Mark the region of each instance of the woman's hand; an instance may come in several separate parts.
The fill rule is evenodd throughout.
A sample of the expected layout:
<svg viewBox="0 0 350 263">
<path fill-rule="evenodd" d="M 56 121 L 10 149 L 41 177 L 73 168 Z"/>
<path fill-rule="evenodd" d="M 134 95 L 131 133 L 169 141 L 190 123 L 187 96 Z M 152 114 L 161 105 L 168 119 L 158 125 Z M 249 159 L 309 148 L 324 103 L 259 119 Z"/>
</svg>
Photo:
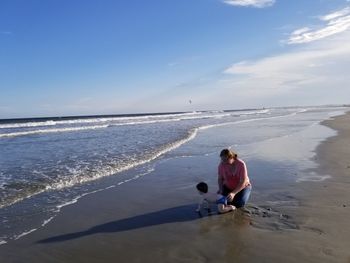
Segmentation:
<svg viewBox="0 0 350 263">
<path fill-rule="evenodd" d="M 234 198 L 235 194 L 233 193 L 231 193 L 227 195 L 227 200 L 230 202 L 232 202 Z"/>
</svg>

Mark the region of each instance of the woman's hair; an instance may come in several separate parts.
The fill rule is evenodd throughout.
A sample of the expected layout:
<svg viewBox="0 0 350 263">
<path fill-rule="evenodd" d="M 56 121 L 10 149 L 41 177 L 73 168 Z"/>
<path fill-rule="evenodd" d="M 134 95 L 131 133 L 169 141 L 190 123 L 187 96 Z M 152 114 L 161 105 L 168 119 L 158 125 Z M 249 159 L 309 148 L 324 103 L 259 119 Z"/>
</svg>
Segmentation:
<svg viewBox="0 0 350 263">
<path fill-rule="evenodd" d="M 201 182 L 196 185 L 197 190 L 203 193 L 207 193 L 208 191 L 208 186 L 205 182 Z"/>
<path fill-rule="evenodd" d="M 238 156 L 236 153 L 231 150 L 227 149 L 223 149 L 220 153 L 220 157 L 225 157 L 237 159 L 237 155 Z"/>
</svg>

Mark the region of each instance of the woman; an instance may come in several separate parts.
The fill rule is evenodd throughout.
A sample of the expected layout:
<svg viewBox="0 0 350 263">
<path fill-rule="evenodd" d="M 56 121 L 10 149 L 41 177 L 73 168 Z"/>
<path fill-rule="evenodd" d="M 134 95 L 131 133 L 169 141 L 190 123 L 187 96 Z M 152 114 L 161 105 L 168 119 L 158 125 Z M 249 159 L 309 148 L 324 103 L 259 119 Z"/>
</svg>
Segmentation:
<svg viewBox="0 0 350 263">
<path fill-rule="evenodd" d="M 242 160 L 238 158 L 236 153 L 228 149 L 223 149 L 220 154 L 221 161 L 218 167 L 218 179 L 219 193 L 227 197 L 228 203 L 238 208 L 244 206 L 248 200 L 252 189 L 248 175 L 246 164 Z"/>
</svg>

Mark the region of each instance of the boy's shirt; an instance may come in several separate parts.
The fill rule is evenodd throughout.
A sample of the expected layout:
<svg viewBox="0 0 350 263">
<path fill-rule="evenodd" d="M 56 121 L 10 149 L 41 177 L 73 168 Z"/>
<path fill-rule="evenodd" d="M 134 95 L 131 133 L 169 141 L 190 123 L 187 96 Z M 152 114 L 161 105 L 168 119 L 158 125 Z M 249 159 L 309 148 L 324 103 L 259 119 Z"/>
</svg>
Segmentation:
<svg viewBox="0 0 350 263">
<path fill-rule="evenodd" d="M 202 204 L 205 200 L 206 201 L 210 203 L 216 203 L 217 198 L 218 200 L 218 195 L 215 193 L 208 192 L 201 195 L 202 199 L 201 197 L 201 202 Z"/>
</svg>

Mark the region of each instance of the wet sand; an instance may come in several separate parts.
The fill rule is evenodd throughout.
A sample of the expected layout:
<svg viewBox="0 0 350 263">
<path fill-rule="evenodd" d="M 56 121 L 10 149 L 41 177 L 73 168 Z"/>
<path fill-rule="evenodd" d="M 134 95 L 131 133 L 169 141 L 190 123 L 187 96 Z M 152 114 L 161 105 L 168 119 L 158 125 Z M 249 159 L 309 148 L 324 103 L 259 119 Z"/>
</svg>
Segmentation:
<svg viewBox="0 0 350 263">
<path fill-rule="evenodd" d="M 324 124 L 338 131 L 338 136 L 332 137 L 317 147 L 316 161 L 320 164 L 316 170 L 306 172 L 332 176 L 323 182 L 265 181 L 256 179 L 250 203 L 246 208 L 224 215 L 208 215 L 204 213 L 202 217 L 195 213 L 197 196 L 193 187 L 203 174 L 213 177 L 209 182 L 211 186 L 215 185 L 215 174 L 218 160 L 212 156 L 202 156 L 174 159 L 167 162 L 160 162 L 154 172 L 135 181 L 81 198 L 77 203 L 63 208 L 60 214 L 44 227 L 22 238 L 0 246 L 0 262 L 285 262 L 350 262 L 350 230 L 348 221 L 350 217 L 350 113 L 324 122 Z M 267 173 L 267 168 L 262 164 L 250 166 L 252 172 Z"/>
</svg>

